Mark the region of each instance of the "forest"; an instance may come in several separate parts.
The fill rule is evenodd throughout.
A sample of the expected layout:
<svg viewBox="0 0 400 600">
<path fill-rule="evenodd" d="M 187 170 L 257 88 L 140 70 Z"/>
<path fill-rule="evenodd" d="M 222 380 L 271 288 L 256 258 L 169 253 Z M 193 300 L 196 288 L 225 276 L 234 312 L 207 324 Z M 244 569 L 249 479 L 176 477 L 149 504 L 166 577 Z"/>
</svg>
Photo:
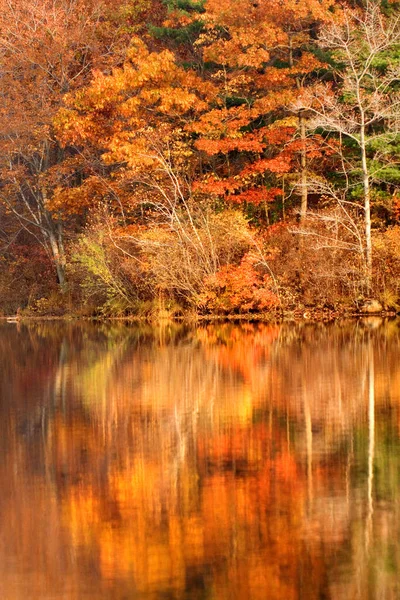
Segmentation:
<svg viewBox="0 0 400 600">
<path fill-rule="evenodd" d="M 351 313 L 368 310 L 400 311 L 400 2 L 381 0 L 0 0 L 0 315 L 107 317 L 198 317 L 321 313 Z"/>
</svg>

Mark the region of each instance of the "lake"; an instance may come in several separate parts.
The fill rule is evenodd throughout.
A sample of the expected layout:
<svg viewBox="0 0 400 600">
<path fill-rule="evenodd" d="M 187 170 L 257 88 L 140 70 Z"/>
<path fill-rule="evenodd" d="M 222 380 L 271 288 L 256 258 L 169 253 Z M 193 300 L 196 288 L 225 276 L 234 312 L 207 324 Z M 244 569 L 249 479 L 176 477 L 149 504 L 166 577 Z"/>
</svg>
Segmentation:
<svg viewBox="0 0 400 600">
<path fill-rule="evenodd" d="M 0 597 L 5 600 L 23 599 L 114 600 L 148 599 L 231 600 L 400 599 L 400 320 L 369 319 L 328 324 L 288 323 L 282 325 L 252 324 L 168 325 L 156 327 L 118 324 L 0 323 Z"/>
</svg>

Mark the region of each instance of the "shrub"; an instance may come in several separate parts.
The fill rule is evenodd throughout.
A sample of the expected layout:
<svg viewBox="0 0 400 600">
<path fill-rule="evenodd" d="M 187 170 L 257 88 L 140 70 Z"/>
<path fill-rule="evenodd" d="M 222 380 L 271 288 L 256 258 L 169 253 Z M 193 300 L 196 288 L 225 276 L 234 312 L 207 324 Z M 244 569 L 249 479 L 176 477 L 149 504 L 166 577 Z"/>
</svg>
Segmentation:
<svg viewBox="0 0 400 600">
<path fill-rule="evenodd" d="M 385 308 L 399 309 L 400 301 L 400 226 L 396 225 L 388 229 L 384 232 L 375 232 L 373 238 L 374 260 L 374 277 L 373 282 L 375 294 L 380 300 Z"/>
<path fill-rule="evenodd" d="M 273 289 L 273 282 L 270 275 L 264 272 L 262 268 L 256 268 L 259 258 L 249 252 L 243 258 L 238 266 L 228 265 L 223 266 L 214 274 L 206 278 L 204 290 L 199 299 L 199 307 L 211 312 L 225 313 L 258 312 L 275 308 L 280 304 L 279 298 Z"/>
<path fill-rule="evenodd" d="M 167 227 L 163 225 L 152 229 L 141 234 L 138 241 L 142 258 L 146 265 L 154 289 L 166 293 L 187 305 L 197 305 L 206 280 L 216 274 L 223 266 L 238 263 L 249 248 L 251 239 L 248 223 L 240 212 L 231 210 L 217 213 L 197 209 L 192 212 L 192 219 L 177 215 L 175 225 Z"/>
<path fill-rule="evenodd" d="M 108 230 L 100 222 L 95 222 L 79 237 L 73 250 L 72 259 L 75 265 L 72 278 L 80 288 L 83 303 L 88 304 L 93 312 L 98 312 L 104 315 L 110 315 L 121 316 L 134 311 L 138 298 L 138 288 L 136 275 L 133 271 L 131 261 L 117 248 L 113 244 Z"/>
</svg>

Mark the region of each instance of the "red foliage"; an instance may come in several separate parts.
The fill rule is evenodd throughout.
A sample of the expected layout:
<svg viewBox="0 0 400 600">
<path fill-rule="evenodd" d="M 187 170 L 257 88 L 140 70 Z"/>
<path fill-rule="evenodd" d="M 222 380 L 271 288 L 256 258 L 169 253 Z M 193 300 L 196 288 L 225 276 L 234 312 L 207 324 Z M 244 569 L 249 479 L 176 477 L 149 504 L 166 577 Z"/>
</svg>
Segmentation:
<svg viewBox="0 0 400 600">
<path fill-rule="evenodd" d="M 227 199 L 231 202 L 236 204 L 247 203 L 251 203 L 255 205 L 259 205 L 263 202 L 270 202 L 276 199 L 276 197 L 282 193 L 281 188 L 252 188 L 235 195 L 230 195 Z"/>
<path fill-rule="evenodd" d="M 226 313 L 237 312 L 261 311 L 276 308 L 279 304 L 279 298 L 273 290 L 273 283 L 270 276 L 256 269 L 257 258 L 250 253 L 246 253 L 239 266 L 228 265 L 221 267 L 217 273 L 206 280 L 205 289 L 201 297 L 200 305 L 209 310 Z"/>
</svg>

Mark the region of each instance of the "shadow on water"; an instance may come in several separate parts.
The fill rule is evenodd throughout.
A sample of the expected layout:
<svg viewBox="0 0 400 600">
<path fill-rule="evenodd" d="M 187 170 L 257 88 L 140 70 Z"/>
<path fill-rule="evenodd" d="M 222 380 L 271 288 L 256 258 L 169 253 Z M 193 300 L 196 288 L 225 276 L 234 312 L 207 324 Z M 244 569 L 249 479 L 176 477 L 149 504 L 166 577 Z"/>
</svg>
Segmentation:
<svg viewBox="0 0 400 600">
<path fill-rule="evenodd" d="M 372 318 L 331 324 L 218 324 L 192 328 L 178 324 L 163 327 L 49 323 L 0 325 L 0 594 L 5 598 L 128 599 L 132 598 L 299 599 L 398 598 L 400 591 L 397 574 L 400 569 L 400 321 Z"/>
</svg>

